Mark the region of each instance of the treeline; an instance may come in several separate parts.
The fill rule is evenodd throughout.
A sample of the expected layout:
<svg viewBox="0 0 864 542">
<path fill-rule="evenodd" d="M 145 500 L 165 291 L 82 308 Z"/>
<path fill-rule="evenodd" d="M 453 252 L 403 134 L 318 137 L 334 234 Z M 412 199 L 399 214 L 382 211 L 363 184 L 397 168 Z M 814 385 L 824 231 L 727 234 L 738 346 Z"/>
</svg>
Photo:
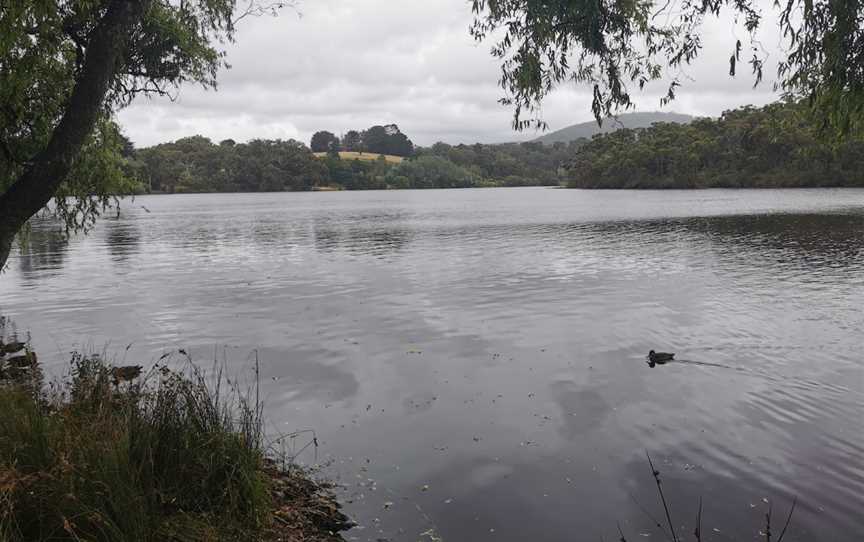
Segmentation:
<svg viewBox="0 0 864 542">
<path fill-rule="evenodd" d="M 559 141 L 549 146 L 539 142 L 529 142 L 488 145 L 480 144 L 466 145 L 462 144 L 453 146 L 443 143 L 437 143 L 428 148 L 418 149 L 416 155 L 421 156 L 429 155 L 443 158 L 473 173 L 480 178 L 497 186 L 556 186 L 560 184 L 560 169 L 563 164 L 574 156 L 577 150 L 587 143 L 587 139 L 579 139 L 568 144 Z"/>
<path fill-rule="evenodd" d="M 404 157 L 411 156 L 414 151 L 414 146 L 410 139 L 400 131 L 397 125 L 391 124 L 385 126 L 375 125 L 364 131 L 350 130 L 340 138 L 328 131 L 318 131 L 311 137 L 310 146 L 312 152 L 337 152 L 341 151 L 356 152 L 364 152 L 393 155 Z"/>
<path fill-rule="evenodd" d="M 148 192 L 180 193 L 187 192 L 240 192 L 313 190 L 324 186 L 349 190 L 427 188 L 464 188 L 473 187 L 559 185 L 559 165 L 572 155 L 581 143 L 546 145 L 535 143 L 492 145 L 450 145 L 438 143 L 428 148 L 412 148 L 413 155 L 396 164 L 380 156 L 376 161 L 342 157 L 333 148 L 318 157 L 302 143 L 294 140 L 253 140 L 247 143 L 238 143 L 229 139 L 217 144 L 202 136 L 194 136 L 130 152 L 137 176 Z M 364 153 L 378 152 L 365 147 Z"/>
<path fill-rule="evenodd" d="M 236 143 L 229 138 L 215 145 L 210 139 L 200 136 L 193 136 L 136 151 L 136 161 L 140 168 L 138 174 L 148 191 L 173 193 L 190 192 L 241 192 L 309 190 L 329 182 L 328 168 L 302 143 L 294 140 L 253 140 L 247 143 Z"/>
<path fill-rule="evenodd" d="M 488 145 L 449 145 L 441 142 L 428 147 L 415 147 L 396 125 L 374 126 L 361 132 L 350 131 L 340 138 L 328 132 L 316 132 L 311 148 L 295 140 L 256 140 L 239 144 L 229 139 L 216 144 L 204 137 L 195 136 L 135 151 L 123 148 L 136 175 L 150 192 L 230 192 L 312 190 L 321 187 L 348 189 L 460 188 L 498 186 L 558 186 L 564 179 L 573 188 L 659 188 L 864 186 L 864 138 L 851 137 L 839 142 L 822 137 L 818 121 L 808 117 L 807 108 L 791 103 L 777 103 L 760 108 L 748 107 L 726 112 L 718 119 L 698 119 L 689 124 L 658 123 L 648 128 L 626 129 L 573 142 L 547 145 L 537 142 Z M 385 159 L 384 154 L 406 157 L 400 162 Z M 354 155 L 340 155 L 340 151 L 362 152 L 361 159 Z M 328 150 L 312 152 L 324 144 Z M 383 155 L 371 160 L 367 153 Z"/>
<path fill-rule="evenodd" d="M 568 186 L 575 188 L 659 188 L 864 186 L 864 138 L 852 137 L 839 143 L 821 134 L 819 119 L 813 119 L 803 105 L 781 102 L 758 108 L 750 106 L 726 112 L 718 119 L 698 119 L 689 124 L 656 123 L 649 128 L 625 129 L 595 137 L 578 151 L 565 165 Z"/>
</svg>

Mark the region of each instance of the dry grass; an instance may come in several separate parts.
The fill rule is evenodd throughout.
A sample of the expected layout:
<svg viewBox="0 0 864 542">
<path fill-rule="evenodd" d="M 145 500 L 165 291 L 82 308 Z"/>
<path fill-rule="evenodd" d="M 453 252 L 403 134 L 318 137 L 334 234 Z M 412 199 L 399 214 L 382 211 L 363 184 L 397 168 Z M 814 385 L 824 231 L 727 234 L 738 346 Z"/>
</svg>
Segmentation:
<svg viewBox="0 0 864 542">
<path fill-rule="evenodd" d="M 401 163 L 404 158 L 399 156 L 391 155 L 384 155 L 376 153 L 345 151 L 340 151 L 339 154 L 341 159 L 346 160 L 352 160 L 373 161 L 377 160 L 379 156 L 384 156 L 385 161 L 389 163 L 396 164 Z M 328 154 L 325 152 L 318 152 L 313 154 L 319 158 L 324 158 Z"/>
</svg>

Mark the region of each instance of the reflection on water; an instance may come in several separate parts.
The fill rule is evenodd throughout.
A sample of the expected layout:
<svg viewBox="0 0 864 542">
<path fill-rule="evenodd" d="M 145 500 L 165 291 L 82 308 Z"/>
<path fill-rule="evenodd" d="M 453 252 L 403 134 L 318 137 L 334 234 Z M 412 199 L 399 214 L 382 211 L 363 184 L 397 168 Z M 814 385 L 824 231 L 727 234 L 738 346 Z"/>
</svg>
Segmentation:
<svg viewBox="0 0 864 542">
<path fill-rule="evenodd" d="M 258 350 L 268 411 L 275 433 L 314 427 L 320 441 L 319 458 L 332 460 L 325 472 L 345 483 L 344 500 L 362 526 L 350 534 L 361 540 L 418 540 L 430 529 L 445 540 L 617 539 L 617 521 L 630 538 L 664 539 L 649 516 L 662 517 L 644 451 L 650 451 L 662 475 L 676 525 L 689 537 L 699 496 L 704 497 L 703 540 L 757 539 L 769 498 L 780 517 L 795 495 L 800 499 L 787 540 L 861 540 L 864 499 L 864 310 L 864 190 L 631 192 L 500 189 L 453 191 L 168 196 L 139 198 L 152 213 L 130 208 L 117 220 L 104 220 L 92 235 L 67 242 L 39 230 L 0 280 L 0 308 L 31 329 L 37 349 L 49 365 L 63 368 L 65 352 L 82 344 L 132 345 L 127 362 L 153 360 L 166 349 L 184 347 L 202 361 L 225 356 L 238 372 L 250 369 L 253 349 Z M 644 355 L 651 348 L 677 352 L 681 362 L 648 368 Z"/>
<path fill-rule="evenodd" d="M 62 269 L 68 243 L 68 239 L 57 225 L 49 223 L 44 220 L 34 220 L 25 238 L 20 241 L 17 260 L 21 275 L 27 277 L 42 273 L 51 273 Z"/>
<path fill-rule="evenodd" d="M 114 262 L 125 262 L 130 256 L 139 252 L 140 232 L 137 224 L 133 222 L 122 222 L 110 219 L 105 221 L 105 243 Z"/>
</svg>

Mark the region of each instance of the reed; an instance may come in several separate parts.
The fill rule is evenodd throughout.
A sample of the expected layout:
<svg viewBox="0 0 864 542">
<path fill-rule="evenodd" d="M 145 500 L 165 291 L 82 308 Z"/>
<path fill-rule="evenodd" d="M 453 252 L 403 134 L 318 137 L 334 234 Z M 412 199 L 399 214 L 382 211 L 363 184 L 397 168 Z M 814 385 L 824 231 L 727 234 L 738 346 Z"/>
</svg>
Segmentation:
<svg viewBox="0 0 864 542">
<path fill-rule="evenodd" d="M 264 441 L 262 409 L 257 393 L 249 393 L 225 378 L 220 369 L 208 375 L 192 365 L 180 372 L 161 365 L 135 381 L 118 384 L 111 367 L 98 357 L 77 355 L 72 358 L 70 377 L 39 392 L 12 384 L 0 394 L 0 525 L 0 541 L 92 540 L 96 541 L 201 540 L 272 540 L 281 539 L 342 540 L 335 532 L 349 526 L 329 492 L 296 469 L 284 471 Z M 316 506 L 328 514 L 310 514 Z"/>
<path fill-rule="evenodd" d="M 671 542 L 683 542 L 684 539 L 678 536 L 671 517 L 670 506 L 664 494 L 659 470 L 655 468 L 653 461 L 646 450 L 647 460 L 658 491 L 658 499 L 664 511 L 669 531 L 640 503 L 631 492 L 631 498 L 641 511 L 664 536 Z M 702 542 L 704 534 L 702 528 L 703 499 L 699 497 L 696 519 L 696 523 L 693 533 L 696 542 Z M 773 506 L 770 502 L 765 517 L 766 522 L 763 534 L 766 542 L 772 542 L 772 514 Z M 797 504 L 797 496 L 792 503 L 783 527 L 775 542 L 782 542 L 790 523 Z M 617 526 L 621 542 L 626 542 L 626 538 L 619 522 Z"/>
</svg>

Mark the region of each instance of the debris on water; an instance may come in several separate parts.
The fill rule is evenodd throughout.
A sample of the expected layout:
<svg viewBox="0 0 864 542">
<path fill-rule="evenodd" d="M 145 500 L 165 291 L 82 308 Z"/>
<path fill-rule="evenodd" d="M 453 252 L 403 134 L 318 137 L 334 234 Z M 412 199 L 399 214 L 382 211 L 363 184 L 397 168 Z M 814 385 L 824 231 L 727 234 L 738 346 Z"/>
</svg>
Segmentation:
<svg viewBox="0 0 864 542">
<path fill-rule="evenodd" d="M 452 499 L 450 499 L 448 498 L 443 501 L 444 504 L 448 504 L 452 503 Z"/>
<path fill-rule="evenodd" d="M 421 537 L 428 537 L 431 542 L 443 542 L 443 539 L 436 534 L 433 528 L 431 528 L 418 535 Z"/>
<path fill-rule="evenodd" d="M 386 501 L 383 506 L 384 510 L 389 510 L 393 505 L 393 503 L 389 501 Z"/>
<path fill-rule="evenodd" d="M 424 492 L 429 490 L 429 486 L 427 485 L 423 485 L 420 490 Z"/>
<path fill-rule="evenodd" d="M 475 435 L 473 438 L 474 442 L 479 442 L 481 439 L 481 437 Z"/>
</svg>

